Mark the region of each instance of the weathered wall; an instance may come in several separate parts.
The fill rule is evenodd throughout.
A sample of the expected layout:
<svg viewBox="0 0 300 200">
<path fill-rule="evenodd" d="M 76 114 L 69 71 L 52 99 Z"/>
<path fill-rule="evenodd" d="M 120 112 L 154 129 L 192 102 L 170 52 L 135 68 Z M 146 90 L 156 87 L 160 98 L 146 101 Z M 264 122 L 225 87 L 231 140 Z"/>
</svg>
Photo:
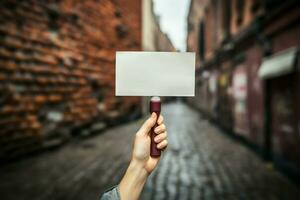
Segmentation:
<svg viewBox="0 0 300 200">
<path fill-rule="evenodd" d="M 206 0 L 192 0 L 190 6 L 188 15 L 187 20 L 188 31 L 187 38 L 187 51 L 193 52 L 197 52 L 196 55 L 196 68 L 200 67 L 200 62 L 204 61 L 200 59 L 199 54 L 199 30 L 200 24 L 203 20 L 206 4 L 210 1 Z"/>
<path fill-rule="evenodd" d="M 155 23 L 155 19 L 156 21 L 153 11 L 153 1 L 151 0 L 142 0 L 142 46 L 144 51 L 151 51 L 155 50 L 155 38 L 154 31 L 156 25 L 157 27 L 157 23 Z"/>
<path fill-rule="evenodd" d="M 116 50 L 141 50 L 141 4 L 139 0 L 128 1 L 124 0 L 114 1 L 107 0 L 99 1 L 94 0 L 90 1 L 63 0 L 59 1 L 42 1 L 32 0 L 28 1 L 2 0 L 0 4 L 0 87 L 1 94 L 0 101 L 0 157 L 9 157 L 33 150 L 40 147 L 45 138 L 60 138 L 72 132 L 82 132 L 86 134 L 90 131 L 99 129 L 123 119 L 134 117 L 140 112 L 140 98 L 129 97 L 114 97 L 114 63 Z"/>
<path fill-rule="evenodd" d="M 299 1 L 294 0 L 286 2 L 281 1 L 235 0 L 230 1 L 212 0 L 208 1 L 192 0 L 188 21 L 189 25 L 187 45 L 189 49 L 196 49 L 199 55 L 200 46 L 205 49 L 203 59 L 198 63 L 197 88 L 198 93 L 191 103 L 199 108 L 222 127 L 227 129 L 233 134 L 242 138 L 261 152 L 267 157 L 272 154 L 276 164 L 281 162 L 288 167 L 291 172 L 300 171 L 299 149 L 297 145 L 299 141 L 299 94 L 299 72 L 291 71 L 289 75 L 273 78 L 267 81 L 260 78 L 258 73 L 264 58 L 292 47 L 299 47 L 300 43 L 299 36 Z M 211 102 L 215 101 L 215 98 L 208 89 L 209 81 L 217 73 L 218 83 L 217 92 L 218 96 L 214 114 L 211 110 Z M 193 27 L 201 22 L 205 25 L 203 34 Z M 299 65 L 299 57 L 297 64 L 295 60 L 294 65 Z"/>
</svg>

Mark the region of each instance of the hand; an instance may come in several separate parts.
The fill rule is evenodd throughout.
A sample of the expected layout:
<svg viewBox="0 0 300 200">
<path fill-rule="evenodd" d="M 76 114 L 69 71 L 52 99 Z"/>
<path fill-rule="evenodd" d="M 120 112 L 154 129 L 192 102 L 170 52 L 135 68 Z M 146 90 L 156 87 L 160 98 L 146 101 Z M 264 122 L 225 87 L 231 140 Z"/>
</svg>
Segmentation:
<svg viewBox="0 0 300 200">
<path fill-rule="evenodd" d="M 151 141 L 150 134 L 151 129 L 156 123 L 156 121 L 157 117 L 155 113 L 152 113 L 151 117 L 147 119 L 139 130 L 136 134 L 134 144 L 133 150 L 132 161 L 133 162 L 141 163 L 143 167 L 147 172 L 149 174 L 154 170 L 158 163 L 160 159 L 160 157 L 151 157 L 150 154 L 150 145 Z M 154 140 L 157 144 L 157 148 L 162 150 L 166 148 L 168 143 L 166 138 L 167 138 L 166 126 L 163 123 L 163 117 L 160 115 L 157 121 L 158 126 L 156 127 L 154 131 L 157 135 L 155 136 Z"/>
<path fill-rule="evenodd" d="M 156 158 L 150 156 L 150 142 L 151 144 L 150 134 L 151 128 L 155 125 L 157 117 L 155 113 L 152 113 L 151 117 L 146 120 L 145 122 L 136 134 L 133 148 L 132 159 L 126 172 L 119 185 L 119 190 L 120 196 L 122 200 L 137 200 L 139 197 L 148 176 L 155 168 L 159 164 L 160 157 L 154 157 Z M 166 127 L 163 123 L 163 117 L 160 115 L 157 121 L 158 126 L 154 130 L 157 135 L 154 139 L 157 144 L 157 148 L 162 150 L 166 148 L 168 143 L 166 139 L 167 137 Z"/>
</svg>

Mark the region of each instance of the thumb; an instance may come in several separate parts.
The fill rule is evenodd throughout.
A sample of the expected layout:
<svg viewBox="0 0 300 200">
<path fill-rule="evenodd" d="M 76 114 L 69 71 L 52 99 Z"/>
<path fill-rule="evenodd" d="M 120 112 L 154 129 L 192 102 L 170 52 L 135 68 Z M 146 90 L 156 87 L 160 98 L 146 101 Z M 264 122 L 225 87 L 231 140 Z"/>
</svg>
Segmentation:
<svg viewBox="0 0 300 200">
<path fill-rule="evenodd" d="M 142 134 L 145 135 L 143 134 L 147 135 L 151 129 L 156 123 L 157 119 L 157 115 L 153 112 L 150 117 L 146 120 L 138 132 L 138 134 Z"/>
</svg>

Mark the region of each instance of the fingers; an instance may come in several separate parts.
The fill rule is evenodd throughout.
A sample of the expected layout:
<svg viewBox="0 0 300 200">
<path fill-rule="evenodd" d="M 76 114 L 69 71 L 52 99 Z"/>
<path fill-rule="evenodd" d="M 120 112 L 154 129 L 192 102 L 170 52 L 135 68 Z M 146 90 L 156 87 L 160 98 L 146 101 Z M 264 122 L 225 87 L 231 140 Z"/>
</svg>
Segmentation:
<svg viewBox="0 0 300 200">
<path fill-rule="evenodd" d="M 167 140 L 163 140 L 163 141 L 157 144 L 157 148 L 160 149 L 165 149 L 167 147 L 168 143 L 168 141 Z"/>
<path fill-rule="evenodd" d="M 167 132 L 164 132 L 160 134 L 155 137 L 154 140 L 156 143 L 159 143 L 163 141 L 164 140 L 166 140 L 167 136 Z"/>
<path fill-rule="evenodd" d="M 166 131 L 166 126 L 163 124 L 162 124 L 158 126 L 154 129 L 154 131 L 156 134 L 160 134 Z"/>
<path fill-rule="evenodd" d="M 159 131 L 160 129 L 161 131 L 162 132 L 158 131 L 157 130 L 158 134 L 157 132 L 158 135 L 154 138 L 154 140 L 157 144 L 157 148 L 163 150 L 161 149 L 165 149 L 166 148 L 168 144 L 167 137 L 167 132 L 164 130 L 166 129 L 164 124 L 161 125 L 157 127 Z"/>
<path fill-rule="evenodd" d="M 148 133 L 151 129 L 156 123 L 157 115 L 154 113 L 152 113 L 152 114 L 144 123 L 138 132 L 138 134 L 148 134 Z"/>
<path fill-rule="evenodd" d="M 159 125 L 163 124 L 163 121 L 164 119 L 162 115 L 160 115 L 157 121 L 158 126 Z"/>
</svg>

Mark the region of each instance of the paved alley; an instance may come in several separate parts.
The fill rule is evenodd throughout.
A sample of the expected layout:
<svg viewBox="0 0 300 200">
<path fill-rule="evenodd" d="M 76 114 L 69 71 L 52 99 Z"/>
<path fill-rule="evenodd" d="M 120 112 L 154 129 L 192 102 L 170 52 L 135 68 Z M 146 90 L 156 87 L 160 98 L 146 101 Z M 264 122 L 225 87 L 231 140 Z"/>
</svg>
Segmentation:
<svg viewBox="0 0 300 200">
<path fill-rule="evenodd" d="M 163 112 L 169 135 L 169 146 L 158 168 L 149 178 L 144 189 L 141 199 L 146 200 L 189 200 L 212 199 L 253 199 L 257 200 L 262 199 L 266 200 L 271 199 L 299 199 L 299 188 L 258 158 L 252 151 L 224 135 L 190 108 L 180 102 L 163 105 Z M 98 199 L 103 191 L 112 185 L 117 184 L 127 167 L 129 160 L 132 140 L 136 131 L 143 121 L 141 120 L 114 128 L 96 136 L 83 140 L 75 139 L 68 144 L 58 149 L 41 154 L 0 167 L 0 193 L 3 200 L 45 200 L 52 199 L 77 200 Z"/>
</svg>

